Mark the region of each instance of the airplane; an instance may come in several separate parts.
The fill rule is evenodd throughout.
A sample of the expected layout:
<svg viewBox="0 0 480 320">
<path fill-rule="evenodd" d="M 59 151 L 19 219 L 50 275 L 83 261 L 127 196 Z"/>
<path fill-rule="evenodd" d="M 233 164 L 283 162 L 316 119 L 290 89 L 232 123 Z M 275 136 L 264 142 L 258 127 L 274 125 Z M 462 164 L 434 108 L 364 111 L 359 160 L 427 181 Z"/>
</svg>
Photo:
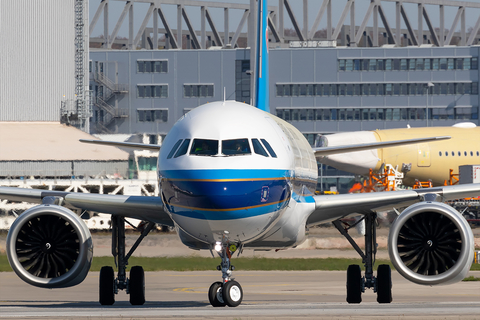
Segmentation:
<svg viewBox="0 0 480 320">
<path fill-rule="evenodd" d="M 376 171 L 380 170 L 385 164 L 389 164 L 400 169 L 404 174 L 403 184 L 407 186 L 413 186 L 416 180 L 423 181 L 431 180 L 433 186 L 439 186 L 450 180 L 450 169 L 457 171 L 459 166 L 480 164 L 480 128 L 470 122 L 462 122 L 449 127 L 429 127 L 392 129 L 369 131 L 347 132 L 321 136 L 318 147 L 333 146 L 346 146 L 350 144 L 365 143 L 380 141 L 392 141 L 401 137 L 405 139 L 428 137 L 439 135 L 451 136 L 451 139 L 432 143 L 430 142 L 406 145 L 388 148 L 373 149 L 359 152 L 330 155 L 319 158 L 319 162 L 352 173 L 365 176 L 369 174 L 369 169 Z"/>
<path fill-rule="evenodd" d="M 474 239 L 470 227 L 461 214 L 440 201 L 480 195 L 480 183 L 427 189 L 365 194 L 314 195 L 318 177 L 315 156 L 320 156 L 414 143 L 450 139 L 445 136 L 312 149 L 308 142 L 296 128 L 268 112 L 268 63 L 266 1 L 259 0 L 256 82 L 256 107 L 233 101 L 218 101 L 197 107 L 178 120 L 160 146 L 92 140 L 82 142 L 105 145 L 159 150 L 157 171 L 160 191 L 159 197 L 94 194 L 0 187 L 0 199 L 40 203 L 19 216 L 11 226 L 6 241 L 7 257 L 12 268 L 22 280 L 34 286 L 46 288 L 67 288 L 81 283 L 87 275 L 92 261 L 93 249 L 91 234 L 77 212 L 86 210 L 112 214 L 112 251 L 118 270 L 116 277 L 112 267 L 102 266 L 99 277 L 99 301 L 101 305 L 112 305 L 119 290 L 127 290 L 131 305 L 143 305 L 145 301 L 145 275 L 142 266 L 132 266 L 127 278 L 128 259 L 156 223 L 174 227 L 181 241 L 190 248 L 209 250 L 217 253 L 221 261 L 217 269 L 222 273 L 222 280 L 213 283 L 208 290 L 208 298 L 213 307 L 237 307 L 243 301 L 243 290 L 239 282 L 233 278 L 233 253 L 241 254 L 245 249 L 284 249 L 297 246 L 305 240 L 308 227 L 330 222 L 346 237 L 362 258 L 365 268 L 364 277 L 359 265 L 350 265 L 347 270 L 347 303 L 360 303 L 366 288 L 373 288 L 379 303 L 389 303 L 393 300 L 390 265 L 380 265 L 375 276 L 373 268 L 376 250 L 376 212 L 394 208 L 402 211 L 391 227 L 389 237 L 389 253 L 395 268 L 407 279 L 417 284 L 430 285 L 453 283 L 462 280 L 468 272 L 473 261 Z M 361 214 L 366 226 L 364 251 L 357 245 L 339 219 Z M 140 236 L 128 252 L 125 243 L 125 217 L 136 218 L 147 222 Z"/>
</svg>

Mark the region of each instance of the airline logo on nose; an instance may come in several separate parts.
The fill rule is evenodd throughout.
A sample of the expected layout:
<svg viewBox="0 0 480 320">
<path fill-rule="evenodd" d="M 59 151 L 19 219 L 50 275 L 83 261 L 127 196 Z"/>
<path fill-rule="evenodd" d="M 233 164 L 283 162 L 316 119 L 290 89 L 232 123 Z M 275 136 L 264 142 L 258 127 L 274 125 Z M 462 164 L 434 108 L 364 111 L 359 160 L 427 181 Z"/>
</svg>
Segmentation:
<svg viewBox="0 0 480 320">
<path fill-rule="evenodd" d="M 264 186 L 263 188 L 262 186 L 261 195 L 261 202 L 266 202 L 268 201 L 269 193 L 269 188 L 268 186 Z"/>
</svg>

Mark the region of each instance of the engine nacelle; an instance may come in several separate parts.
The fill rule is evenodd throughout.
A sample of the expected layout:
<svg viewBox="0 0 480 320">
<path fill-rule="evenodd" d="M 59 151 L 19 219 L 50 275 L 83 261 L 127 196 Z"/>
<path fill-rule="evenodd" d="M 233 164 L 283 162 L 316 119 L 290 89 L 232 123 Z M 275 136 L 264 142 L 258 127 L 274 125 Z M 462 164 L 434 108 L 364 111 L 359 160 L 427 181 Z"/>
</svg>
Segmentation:
<svg viewBox="0 0 480 320">
<path fill-rule="evenodd" d="M 388 246 L 390 258 L 397 271 L 405 278 L 417 284 L 428 285 L 450 284 L 463 280 L 470 268 L 473 261 L 474 241 L 472 230 L 463 216 L 453 208 L 443 203 L 435 202 L 422 202 L 410 206 L 399 215 L 390 229 Z"/>
<path fill-rule="evenodd" d="M 7 237 L 6 248 L 8 259 L 12 268 L 21 279 L 34 286 L 48 288 L 61 288 L 74 286 L 82 282 L 85 278 L 90 268 L 93 255 L 93 244 L 90 232 L 83 220 L 70 210 L 61 206 L 44 204 L 29 209 L 20 215 L 11 226 Z"/>
</svg>

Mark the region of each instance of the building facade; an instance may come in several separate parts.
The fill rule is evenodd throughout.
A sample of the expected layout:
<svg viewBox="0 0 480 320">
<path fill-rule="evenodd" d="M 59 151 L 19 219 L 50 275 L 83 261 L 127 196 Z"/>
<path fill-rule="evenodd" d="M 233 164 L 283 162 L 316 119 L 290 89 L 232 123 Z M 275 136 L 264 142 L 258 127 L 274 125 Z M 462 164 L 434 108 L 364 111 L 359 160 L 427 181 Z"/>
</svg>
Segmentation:
<svg viewBox="0 0 480 320">
<path fill-rule="evenodd" d="M 346 131 L 384 129 L 411 126 L 449 126 L 461 121 L 471 121 L 478 124 L 479 102 L 479 77 L 478 62 L 480 46 L 467 47 L 393 48 L 321 48 L 277 49 L 270 51 L 270 94 L 271 112 L 292 123 L 304 133 L 313 145 L 315 135 Z M 140 133 L 165 134 L 182 115 L 199 105 L 224 98 L 250 103 L 251 72 L 248 48 L 231 50 L 118 50 L 92 51 L 90 55 L 91 61 L 90 83 L 94 98 L 94 106 L 91 131 L 117 133 Z"/>
</svg>

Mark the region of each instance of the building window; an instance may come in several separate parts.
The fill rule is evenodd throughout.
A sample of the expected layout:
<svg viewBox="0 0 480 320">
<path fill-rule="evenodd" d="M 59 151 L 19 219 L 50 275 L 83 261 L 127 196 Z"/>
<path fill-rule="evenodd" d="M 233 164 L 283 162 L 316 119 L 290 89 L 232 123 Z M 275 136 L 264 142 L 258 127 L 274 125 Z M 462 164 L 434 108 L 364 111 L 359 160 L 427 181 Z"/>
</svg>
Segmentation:
<svg viewBox="0 0 480 320">
<path fill-rule="evenodd" d="M 160 85 L 137 85 L 137 97 L 140 98 L 167 98 L 168 96 L 168 86 L 167 84 L 164 84 Z"/>
<path fill-rule="evenodd" d="M 361 60 L 360 60 L 362 67 L 361 71 L 362 70 L 369 70 L 369 59 L 363 59 Z"/>
<path fill-rule="evenodd" d="M 250 60 L 236 60 L 235 63 L 235 99 L 236 101 L 249 103 L 251 94 L 250 92 L 251 78 L 250 74 L 248 73 L 250 69 Z"/>
<path fill-rule="evenodd" d="M 140 122 L 168 122 L 168 109 L 137 109 L 137 121 Z"/>
<path fill-rule="evenodd" d="M 432 59 L 424 59 L 424 70 L 431 70 L 431 67 Z"/>
<path fill-rule="evenodd" d="M 184 87 L 184 97 L 187 98 L 212 97 L 214 96 L 214 85 L 212 84 L 185 84 Z"/>
<path fill-rule="evenodd" d="M 476 95 L 478 95 L 478 83 L 472 83 L 471 86 L 471 94 Z"/>
<path fill-rule="evenodd" d="M 415 69 L 418 70 L 424 70 L 424 59 L 420 58 L 418 59 L 416 59 L 416 65 Z"/>
<path fill-rule="evenodd" d="M 455 58 L 428 58 L 396 59 L 338 59 L 338 71 L 374 71 L 381 70 L 390 71 L 394 70 L 397 71 L 401 70 L 406 71 L 425 71 L 452 70 L 478 70 L 478 57 L 466 58 Z"/>
<path fill-rule="evenodd" d="M 400 95 L 400 89 L 401 85 L 399 83 L 395 83 L 394 85 L 393 83 L 393 95 L 397 95 L 396 96 Z"/>
<path fill-rule="evenodd" d="M 475 57 L 471 59 L 471 69 L 476 70 L 478 69 L 478 59 L 479 58 Z"/>
<path fill-rule="evenodd" d="M 345 70 L 348 71 L 352 71 L 353 69 L 353 60 L 351 59 L 347 59 L 346 62 Z"/>
<path fill-rule="evenodd" d="M 447 58 L 440 58 L 440 63 L 439 61 L 440 69 L 441 70 L 447 70 Z"/>
<path fill-rule="evenodd" d="M 392 59 L 386 59 L 385 62 L 385 70 L 387 71 L 391 71 L 392 69 Z"/>
<path fill-rule="evenodd" d="M 463 68 L 463 64 L 464 60 L 463 58 L 458 58 L 460 59 L 455 59 L 455 69 L 460 70 L 464 69 Z"/>
<path fill-rule="evenodd" d="M 416 67 L 416 59 L 408 59 L 408 67 L 409 71 L 415 71 Z"/>
<path fill-rule="evenodd" d="M 381 96 L 385 95 L 406 96 L 425 95 L 427 91 L 426 83 L 366 83 L 362 84 L 358 83 L 340 83 L 336 84 L 276 84 L 276 97 L 298 97 L 321 96 Z M 428 87 L 429 94 L 436 95 L 444 95 L 467 94 L 478 95 L 478 82 L 474 83 L 434 83 L 434 87 Z M 192 97 L 204 96 L 206 90 L 211 90 L 203 86 L 192 85 L 184 88 L 185 97 Z"/>
<path fill-rule="evenodd" d="M 137 72 L 140 73 L 167 73 L 168 71 L 168 60 L 137 60 Z"/>
<path fill-rule="evenodd" d="M 447 61 L 447 69 L 449 70 L 453 70 L 455 69 L 454 60 L 453 58 L 449 58 Z"/>
<path fill-rule="evenodd" d="M 356 120 L 369 121 L 381 120 L 388 121 L 397 121 L 401 120 L 408 121 L 424 121 L 426 116 L 425 108 L 377 108 L 339 109 L 304 109 L 300 108 L 292 109 L 286 109 L 278 108 L 276 111 L 277 116 L 282 119 L 288 121 L 327 121 L 331 120 L 348 121 Z M 454 119 L 461 120 L 478 119 L 478 107 L 465 107 L 463 108 L 456 108 L 449 110 L 442 108 L 429 108 L 429 119 L 440 120 Z"/>
<path fill-rule="evenodd" d="M 377 62 L 377 70 L 381 71 L 385 70 L 384 60 L 380 59 L 378 59 Z"/>
</svg>

